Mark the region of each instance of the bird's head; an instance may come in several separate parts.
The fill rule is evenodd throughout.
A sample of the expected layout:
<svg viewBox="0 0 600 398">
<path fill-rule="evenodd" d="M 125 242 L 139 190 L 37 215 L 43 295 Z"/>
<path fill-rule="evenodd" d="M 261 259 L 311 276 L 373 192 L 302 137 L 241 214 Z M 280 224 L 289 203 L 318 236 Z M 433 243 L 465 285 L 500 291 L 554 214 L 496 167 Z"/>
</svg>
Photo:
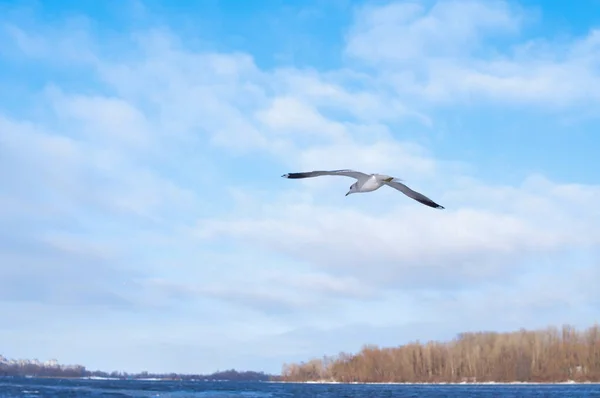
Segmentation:
<svg viewBox="0 0 600 398">
<path fill-rule="evenodd" d="M 357 183 L 353 183 L 349 188 L 349 191 L 347 192 L 345 196 L 347 196 L 353 193 L 357 192 Z"/>
</svg>

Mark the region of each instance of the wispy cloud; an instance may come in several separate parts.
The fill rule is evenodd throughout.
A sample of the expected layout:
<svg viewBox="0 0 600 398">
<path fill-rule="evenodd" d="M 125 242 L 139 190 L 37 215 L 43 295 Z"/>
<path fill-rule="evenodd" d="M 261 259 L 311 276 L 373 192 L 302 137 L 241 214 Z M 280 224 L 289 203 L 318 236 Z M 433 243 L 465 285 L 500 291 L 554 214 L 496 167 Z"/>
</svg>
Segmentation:
<svg viewBox="0 0 600 398">
<path fill-rule="evenodd" d="M 439 2 L 426 6 L 418 2 L 392 3 L 382 6 L 369 6 L 362 9 L 349 37 L 347 54 L 359 61 L 378 68 L 377 76 L 388 81 L 399 93 L 409 93 L 421 100 L 444 104 L 469 103 L 484 100 L 516 105 L 527 104 L 556 107 L 582 106 L 598 100 L 598 74 L 595 65 L 598 60 L 598 32 L 592 26 L 584 37 L 556 38 L 552 33 L 547 37 L 523 37 L 518 34 L 525 30 L 527 22 L 535 20 L 537 14 L 511 2 L 494 0 L 489 2 L 471 1 L 457 1 Z"/>
</svg>

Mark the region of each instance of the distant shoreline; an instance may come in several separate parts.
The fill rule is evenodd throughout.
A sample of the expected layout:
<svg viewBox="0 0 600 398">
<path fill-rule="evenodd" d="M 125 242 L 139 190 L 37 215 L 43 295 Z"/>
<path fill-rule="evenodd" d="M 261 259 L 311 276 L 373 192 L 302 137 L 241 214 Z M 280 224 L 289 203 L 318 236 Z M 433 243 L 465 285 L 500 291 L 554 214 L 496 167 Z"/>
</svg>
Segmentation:
<svg viewBox="0 0 600 398">
<path fill-rule="evenodd" d="M 292 381 L 270 380 L 219 380 L 199 378 L 186 380 L 166 378 L 138 378 L 100 377 L 88 376 L 78 377 L 34 376 L 0 376 L 0 380 L 5 379 L 57 379 L 80 380 L 96 380 L 100 381 L 104 380 L 115 381 L 144 381 L 167 382 L 179 381 L 194 382 L 236 382 L 259 383 L 290 384 L 318 384 L 327 385 L 331 384 L 348 385 L 395 385 L 418 386 L 440 386 L 444 385 L 461 386 L 492 386 L 496 385 L 500 386 L 539 385 L 600 385 L 600 382 L 584 381 L 579 382 L 571 380 L 567 381 L 545 382 L 522 382 L 518 381 L 510 382 L 410 382 L 343 382 L 323 380 L 321 381 Z"/>
</svg>

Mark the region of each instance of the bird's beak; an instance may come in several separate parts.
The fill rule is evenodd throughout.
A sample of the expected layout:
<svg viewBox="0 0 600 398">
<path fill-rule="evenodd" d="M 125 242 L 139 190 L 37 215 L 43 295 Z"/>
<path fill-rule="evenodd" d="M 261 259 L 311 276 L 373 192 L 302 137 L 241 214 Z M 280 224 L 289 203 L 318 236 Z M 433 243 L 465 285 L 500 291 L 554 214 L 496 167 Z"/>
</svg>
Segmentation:
<svg viewBox="0 0 600 398">
<path fill-rule="evenodd" d="M 349 192 L 348 192 L 344 195 L 347 196 L 351 193 Z"/>
</svg>

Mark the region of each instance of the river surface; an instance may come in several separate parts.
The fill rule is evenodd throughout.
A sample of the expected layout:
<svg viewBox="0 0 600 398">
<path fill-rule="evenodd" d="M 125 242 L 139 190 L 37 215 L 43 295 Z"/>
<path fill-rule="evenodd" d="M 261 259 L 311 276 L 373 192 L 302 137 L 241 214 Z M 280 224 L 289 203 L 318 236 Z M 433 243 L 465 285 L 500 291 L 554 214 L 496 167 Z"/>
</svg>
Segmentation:
<svg viewBox="0 0 600 398">
<path fill-rule="evenodd" d="M 23 378 L 7 379 L 0 379 L 0 398 L 23 397 L 144 397 L 207 397 L 232 398 L 236 397 L 255 398 L 355 398 L 379 397 L 386 398 L 423 397 L 517 397 L 521 398 L 536 397 L 600 397 L 600 384 L 492 384 L 470 385 L 430 385 L 382 384 L 317 384 L 254 382 L 156 381 L 122 380 L 52 379 Z"/>
</svg>

